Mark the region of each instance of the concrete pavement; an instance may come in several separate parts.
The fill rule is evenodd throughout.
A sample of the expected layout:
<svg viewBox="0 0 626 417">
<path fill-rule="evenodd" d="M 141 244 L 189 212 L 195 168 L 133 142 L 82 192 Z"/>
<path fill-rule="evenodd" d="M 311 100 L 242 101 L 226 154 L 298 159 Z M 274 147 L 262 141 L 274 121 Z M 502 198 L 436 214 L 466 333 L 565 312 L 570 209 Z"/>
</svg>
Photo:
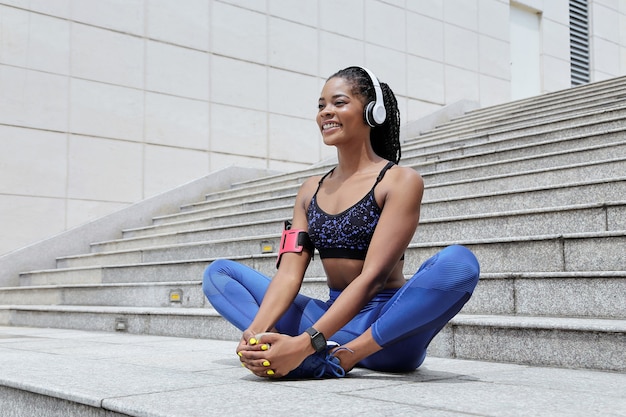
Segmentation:
<svg viewBox="0 0 626 417">
<path fill-rule="evenodd" d="M 0 327 L 0 415 L 6 417 L 107 416 L 178 417 L 275 415 L 284 416 L 305 415 L 354 416 L 358 415 L 451 417 L 462 416 L 626 416 L 626 374 L 594 371 L 538 367 L 429 357 L 418 371 L 406 374 L 389 374 L 360 369 L 353 370 L 345 379 L 330 380 L 274 381 L 257 378 L 241 367 L 234 351 L 236 342 L 57 329 Z"/>
</svg>

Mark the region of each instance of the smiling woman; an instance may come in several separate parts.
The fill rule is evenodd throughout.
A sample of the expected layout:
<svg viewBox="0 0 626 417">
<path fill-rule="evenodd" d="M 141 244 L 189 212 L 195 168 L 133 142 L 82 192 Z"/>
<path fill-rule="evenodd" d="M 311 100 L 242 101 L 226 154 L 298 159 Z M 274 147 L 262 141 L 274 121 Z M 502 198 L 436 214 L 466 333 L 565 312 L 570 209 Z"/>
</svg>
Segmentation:
<svg viewBox="0 0 626 417">
<path fill-rule="evenodd" d="M 415 170 L 397 165 L 401 155 L 399 136 L 400 117 L 395 96 L 387 84 L 381 83 L 371 71 L 361 67 L 349 67 L 334 74 L 326 82 L 319 97 L 317 120 L 324 143 L 337 149 L 338 165 L 324 175 L 310 178 L 303 183 L 296 198 L 292 221 L 283 232 L 277 274 L 271 279 L 241 264 L 227 260 L 216 260 L 206 269 L 202 288 L 213 307 L 244 333 L 236 349 L 243 366 L 260 377 L 342 377 L 355 366 L 391 372 L 416 370 L 423 362 L 429 342 L 469 299 L 478 281 L 479 265 L 473 254 L 462 246 L 450 246 L 428 259 L 408 281 L 403 274 L 404 254 L 417 228 L 424 185 L 421 177 Z M 329 289 L 329 299 L 324 301 L 298 294 L 315 248 L 320 253 Z"/>
<path fill-rule="evenodd" d="M 336 114 L 342 114 L 340 109 L 349 104 L 356 99 L 359 103 L 352 103 L 351 109 L 357 112 L 357 126 L 370 127 L 369 135 L 372 149 L 378 155 L 388 160 L 398 163 L 401 156 L 399 137 L 400 123 L 400 115 L 395 96 L 389 86 L 384 83 L 380 83 L 373 73 L 367 69 L 360 67 L 350 67 L 338 72 L 329 78 L 323 89 L 319 102 L 319 109 L 317 117 L 318 124 L 322 130 L 324 141 L 327 145 L 324 127 L 322 123 L 331 125 L 336 121 L 328 119 L 328 115 L 333 113 L 328 111 L 328 106 L 333 106 Z"/>
</svg>

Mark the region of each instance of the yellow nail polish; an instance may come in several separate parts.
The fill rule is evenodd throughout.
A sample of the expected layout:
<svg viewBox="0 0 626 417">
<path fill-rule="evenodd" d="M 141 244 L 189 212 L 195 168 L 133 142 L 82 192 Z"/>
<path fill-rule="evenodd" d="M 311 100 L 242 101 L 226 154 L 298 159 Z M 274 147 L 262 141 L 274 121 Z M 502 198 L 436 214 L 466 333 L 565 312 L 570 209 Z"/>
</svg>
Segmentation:
<svg viewBox="0 0 626 417">
<path fill-rule="evenodd" d="M 239 352 L 237 353 L 239 357 L 242 357 L 243 356 L 241 352 Z"/>
<path fill-rule="evenodd" d="M 253 338 L 250 339 L 249 342 L 250 345 L 256 345 L 257 343 L 257 339 L 253 337 Z"/>
<path fill-rule="evenodd" d="M 263 344 L 261 347 L 261 350 L 265 351 L 269 349 L 269 346 L 267 344 Z"/>
<path fill-rule="evenodd" d="M 269 371 L 268 369 L 267 373 L 266 371 L 267 375 L 274 375 L 274 371 L 270 369 Z"/>
<path fill-rule="evenodd" d="M 268 367 L 270 366 L 270 362 L 267 360 L 265 360 L 262 364 L 263 366 Z"/>
<path fill-rule="evenodd" d="M 241 366 L 245 368 L 246 367 L 244 363 L 241 363 Z"/>
</svg>

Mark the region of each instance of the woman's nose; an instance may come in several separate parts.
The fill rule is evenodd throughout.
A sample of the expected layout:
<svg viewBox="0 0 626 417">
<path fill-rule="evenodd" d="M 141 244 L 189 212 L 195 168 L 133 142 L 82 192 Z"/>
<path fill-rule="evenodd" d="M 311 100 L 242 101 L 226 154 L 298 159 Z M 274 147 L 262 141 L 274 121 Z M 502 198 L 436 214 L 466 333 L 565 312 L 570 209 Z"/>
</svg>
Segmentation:
<svg viewBox="0 0 626 417">
<path fill-rule="evenodd" d="M 323 108 L 322 108 L 320 112 L 322 116 L 328 116 L 332 114 L 331 112 L 330 105 L 329 107 L 328 105 Z"/>
</svg>

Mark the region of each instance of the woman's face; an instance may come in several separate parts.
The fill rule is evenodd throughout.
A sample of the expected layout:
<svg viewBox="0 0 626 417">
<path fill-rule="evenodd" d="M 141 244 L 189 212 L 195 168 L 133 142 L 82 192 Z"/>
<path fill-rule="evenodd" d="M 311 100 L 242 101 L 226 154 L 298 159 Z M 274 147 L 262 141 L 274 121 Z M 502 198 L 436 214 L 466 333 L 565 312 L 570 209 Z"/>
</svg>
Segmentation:
<svg viewBox="0 0 626 417">
<path fill-rule="evenodd" d="M 352 85 L 344 79 L 339 77 L 334 77 L 327 81 L 322 90 L 319 100 L 318 114 L 316 119 L 322 135 L 325 144 L 330 145 L 336 145 L 355 137 L 369 139 L 369 133 L 370 127 L 365 123 L 363 115 L 364 109 L 364 105 L 361 97 L 352 94 Z"/>
</svg>

